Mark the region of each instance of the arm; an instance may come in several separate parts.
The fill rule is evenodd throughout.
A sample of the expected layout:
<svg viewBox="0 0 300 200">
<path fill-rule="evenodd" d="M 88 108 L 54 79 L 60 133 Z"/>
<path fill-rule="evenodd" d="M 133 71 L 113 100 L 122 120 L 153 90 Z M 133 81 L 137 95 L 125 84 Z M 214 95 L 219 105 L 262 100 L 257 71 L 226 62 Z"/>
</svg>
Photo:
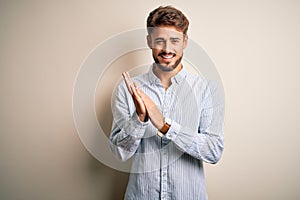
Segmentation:
<svg viewBox="0 0 300 200">
<path fill-rule="evenodd" d="M 170 128 L 166 134 L 165 137 L 173 141 L 180 150 L 196 158 L 204 161 L 208 163 L 214 163 L 218 162 L 222 154 L 224 146 L 224 132 L 223 128 L 224 114 L 224 109 L 223 98 L 220 92 L 217 88 L 210 84 L 210 87 L 206 87 L 205 93 L 205 97 L 202 102 L 201 115 L 199 121 L 198 131 L 196 132 L 191 131 L 188 127 L 184 127 L 174 121 L 172 121 Z"/>
<path fill-rule="evenodd" d="M 171 125 L 164 137 L 165 137 L 175 143 L 176 147 L 180 150 L 200 160 L 210 163 L 216 163 L 220 159 L 223 149 L 224 138 L 223 133 L 224 107 L 223 102 L 223 98 L 220 92 L 212 85 L 209 87 L 207 86 L 204 92 L 205 94 L 202 100 L 201 105 L 201 115 L 199 121 L 198 130 L 196 131 L 191 130 L 189 127 L 185 127 L 174 121 L 172 121 Z M 148 113 L 149 118 L 154 126 L 159 130 L 161 130 L 163 123 L 163 117 L 161 113 L 157 107 L 149 97 L 138 89 L 138 93 L 142 98 Z M 189 118 L 193 118 L 195 116 L 184 116 Z"/>
<path fill-rule="evenodd" d="M 120 160 L 125 161 L 132 157 L 138 147 L 146 129 L 148 122 L 144 122 L 140 121 L 139 117 L 136 111 L 134 103 L 132 97 L 128 92 L 123 81 L 117 88 L 114 102 L 112 106 L 113 116 L 113 122 L 112 129 L 110 137 L 110 146 L 112 151 Z"/>
</svg>

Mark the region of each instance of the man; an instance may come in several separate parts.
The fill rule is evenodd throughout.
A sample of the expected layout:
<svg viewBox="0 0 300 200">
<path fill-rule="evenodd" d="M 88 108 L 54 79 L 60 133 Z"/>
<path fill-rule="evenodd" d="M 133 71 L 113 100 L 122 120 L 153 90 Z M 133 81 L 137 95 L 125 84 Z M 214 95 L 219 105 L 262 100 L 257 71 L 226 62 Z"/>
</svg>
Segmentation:
<svg viewBox="0 0 300 200">
<path fill-rule="evenodd" d="M 222 98 L 218 99 L 218 91 L 215 86 L 199 76 L 188 73 L 184 68 L 181 62 L 183 54 L 183 49 L 187 46 L 188 38 L 187 33 L 189 22 L 182 12 L 170 6 L 156 8 L 150 13 L 147 20 L 147 42 L 155 62 L 151 67 L 148 73 L 140 75 L 134 78 L 132 83 L 128 73 L 123 73 L 124 81 L 117 87 L 113 108 L 113 124 L 110 139 L 110 145 L 113 152 L 118 158 L 125 161 L 133 157 L 131 172 L 126 192 L 125 199 L 135 200 L 154 199 L 178 199 L 182 200 L 199 199 L 203 200 L 207 199 L 203 166 L 202 162 L 215 163 L 220 159 L 223 149 L 223 125 L 224 109 Z"/>
</svg>

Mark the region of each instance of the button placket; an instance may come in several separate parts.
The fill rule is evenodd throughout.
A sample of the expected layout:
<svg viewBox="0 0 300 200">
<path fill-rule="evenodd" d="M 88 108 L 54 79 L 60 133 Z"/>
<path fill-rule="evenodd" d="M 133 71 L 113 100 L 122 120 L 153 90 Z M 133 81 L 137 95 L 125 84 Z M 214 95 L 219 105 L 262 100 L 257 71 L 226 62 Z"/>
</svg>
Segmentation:
<svg viewBox="0 0 300 200">
<path fill-rule="evenodd" d="M 162 166 L 161 171 L 161 195 L 162 199 L 166 199 L 167 193 L 167 166 L 168 156 L 167 152 L 165 148 L 162 148 L 161 151 L 162 157 L 161 155 L 162 160 L 161 165 Z"/>
<path fill-rule="evenodd" d="M 162 138 L 161 141 L 161 182 L 161 199 L 167 199 L 167 182 L 168 184 L 167 175 L 167 171 L 168 157 L 168 153 L 166 148 L 165 148 L 167 144 L 167 141 Z M 161 103 L 162 101 L 161 110 L 163 116 L 168 116 L 169 104 L 169 91 L 163 88 L 163 90 L 161 93 Z"/>
</svg>

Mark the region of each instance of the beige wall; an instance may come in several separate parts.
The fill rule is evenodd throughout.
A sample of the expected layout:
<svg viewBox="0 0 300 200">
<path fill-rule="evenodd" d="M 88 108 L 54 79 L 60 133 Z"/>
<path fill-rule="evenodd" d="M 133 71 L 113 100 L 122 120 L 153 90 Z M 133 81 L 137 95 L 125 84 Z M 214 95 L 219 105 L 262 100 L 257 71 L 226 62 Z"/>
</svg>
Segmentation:
<svg viewBox="0 0 300 200">
<path fill-rule="evenodd" d="M 144 27 L 147 13 L 162 2 L 133 0 L 124 1 L 0 1 L 0 124 L 0 199 L 6 200 L 25 199 L 70 199 L 75 200 L 120 199 L 124 191 L 128 175 L 108 168 L 92 157 L 83 146 L 78 136 L 73 122 L 72 103 L 72 93 L 77 71 L 85 58 L 94 47 L 109 36 L 130 29 Z M 300 169 L 299 145 L 300 135 L 299 113 L 300 109 L 299 73 L 300 61 L 299 57 L 300 47 L 300 2 L 279 0 L 267 1 L 250 0 L 246 1 L 177 1 L 166 1 L 162 4 L 171 4 L 183 10 L 191 20 L 190 37 L 202 46 L 215 63 L 224 85 L 226 100 L 226 116 L 225 125 L 226 145 L 222 160 L 216 165 L 206 165 L 207 186 L 210 199 L 234 200 L 299 199 Z"/>
</svg>

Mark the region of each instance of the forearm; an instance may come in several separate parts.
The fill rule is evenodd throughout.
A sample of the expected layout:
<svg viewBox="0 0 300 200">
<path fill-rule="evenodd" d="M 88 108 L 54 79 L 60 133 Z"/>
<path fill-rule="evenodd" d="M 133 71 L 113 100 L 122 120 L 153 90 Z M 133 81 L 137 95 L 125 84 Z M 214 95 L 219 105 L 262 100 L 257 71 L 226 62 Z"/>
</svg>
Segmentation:
<svg viewBox="0 0 300 200">
<path fill-rule="evenodd" d="M 185 153 L 186 153 L 197 159 L 202 160 L 208 163 L 216 163 L 221 157 L 224 146 L 223 133 L 221 129 L 220 132 L 213 132 L 208 130 L 204 132 L 200 132 L 189 130 L 185 127 L 180 126 L 177 122 L 173 122 L 166 136 L 170 140 L 175 143 L 176 147 Z"/>
<path fill-rule="evenodd" d="M 224 108 L 222 103 L 213 107 L 204 109 L 202 110 L 199 123 L 198 128 L 194 127 L 193 129 L 188 126 L 182 125 L 174 121 L 173 121 L 166 135 L 167 138 L 173 141 L 178 148 L 182 151 L 196 158 L 204 161 L 208 163 L 217 163 L 221 156 L 224 146 Z M 192 118 L 191 116 L 188 118 Z"/>
<path fill-rule="evenodd" d="M 220 88 L 213 82 L 209 82 L 204 92 L 200 101 L 198 109 L 200 109 L 200 116 L 193 114 L 185 117 L 188 119 L 192 119 L 196 116 L 199 117 L 199 121 L 198 128 L 192 125 L 188 124 L 179 124 L 175 122 L 171 125 L 169 135 L 171 135 L 172 140 L 176 145 L 180 149 L 186 153 L 196 158 L 208 163 L 217 163 L 221 157 L 224 147 L 224 100 Z"/>
</svg>

